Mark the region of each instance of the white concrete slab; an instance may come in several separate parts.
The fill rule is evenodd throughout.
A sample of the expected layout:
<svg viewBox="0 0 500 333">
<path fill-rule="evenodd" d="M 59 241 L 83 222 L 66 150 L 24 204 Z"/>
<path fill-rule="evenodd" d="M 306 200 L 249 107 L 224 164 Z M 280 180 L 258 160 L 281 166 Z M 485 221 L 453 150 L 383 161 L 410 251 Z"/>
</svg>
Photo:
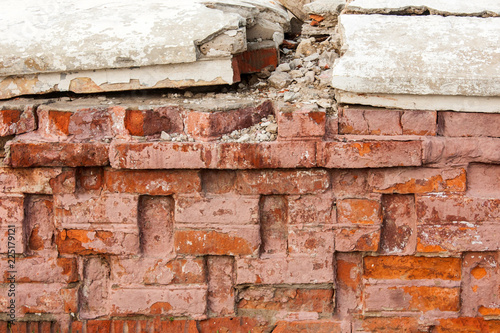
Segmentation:
<svg viewBox="0 0 500 333">
<path fill-rule="evenodd" d="M 355 0 L 347 5 L 346 10 L 350 12 L 361 13 L 367 13 L 371 14 L 376 13 L 393 13 L 398 12 L 409 13 L 414 12 L 418 13 L 429 9 L 430 14 L 443 15 L 474 16 L 496 16 L 500 15 L 500 1 L 496 0 L 433 0 Z"/>
<path fill-rule="evenodd" d="M 342 57 L 334 64 L 332 86 L 343 91 L 362 94 L 407 95 L 435 95 L 480 96 L 487 97 L 500 96 L 500 18 L 421 16 L 356 15 L 340 15 L 340 27 L 343 37 Z"/>
<path fill-rule="evenodd" d="M 316 0 L 304 6 L 305 11 L 309 14 L 326 15 L 338 15 L 344 8 L 346 4 L 346 0 Z"/>
</svg>

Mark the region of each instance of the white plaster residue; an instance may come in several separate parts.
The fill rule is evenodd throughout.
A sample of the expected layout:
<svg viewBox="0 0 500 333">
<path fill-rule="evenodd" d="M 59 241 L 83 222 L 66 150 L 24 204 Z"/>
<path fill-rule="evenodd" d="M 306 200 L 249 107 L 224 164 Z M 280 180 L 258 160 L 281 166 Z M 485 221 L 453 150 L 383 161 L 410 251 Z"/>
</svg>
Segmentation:
<svg viewBox="0 0 500 333">
<path fill-rule="evenodd" d="M 392 95 L 397 94 L 428 95 L 493 96 L 500 96 L 500 17 L 484 18 L 471 17 L 413 16 L 367 15 L 341 15 L 340 19 L 344 40 L 344 55 L 335 62 L 333 73 L 332 87 L 349 92 Z"/>
</svg>

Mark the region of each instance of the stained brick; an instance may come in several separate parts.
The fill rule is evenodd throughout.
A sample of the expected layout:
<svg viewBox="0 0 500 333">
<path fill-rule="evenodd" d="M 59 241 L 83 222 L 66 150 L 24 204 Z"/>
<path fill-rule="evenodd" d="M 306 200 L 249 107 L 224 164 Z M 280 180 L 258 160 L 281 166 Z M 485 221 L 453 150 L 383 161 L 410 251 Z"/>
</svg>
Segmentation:
<svg viewBox="0 0 500 333">
<path fill-rule="evenodd" d="M 346 170 L 338 169 L 331 170 L 331 184 L 334 195 L 337 199 L 346 198 L 366 198 L 372 191 L 369 185 L 368 181 L 370 174 L 375 170 L 361 169 L 350 169 Z"/>
<path fill-rule="evenodd" d="M 481 136 L 500 137 L 500 129 L 498 125 L 500 121 L 500 117 L 498 114 L 488 113 L 455 112 L 439 112 L 440 134 L 444 136 L 457 137 L 477 137 Z"/>
<path fill-rule="evenodd" d="M 360 224 L 363 225 L 379 225 L 382 221 L 382 211 L 380 202 L 374 200 L 364 199 L 343 199 L 337 201 L 337 222 L 341 224 L 352 225 Z"/>
<path fill-rule="evenodd" d="M 263 196 L 260 202 L 260 214 L 261 246 L 260 250 L 261 256 L 263 255 L 286 254 L 287 250 L 287 200 L 282 196 Z"/>
<path fill-rule="evenodd" d="M 325 192 L 330 185 L 330 179 L 328 171 L 317 169 L 311 170 L 254 170 L 242 171 L 237 173 L 237 189 L 239 193 L 246 194 L 309 194 Z"/>
<path fill-rule="evenodd" d="M 315 107 L 309 104 L 298 104 L 300 105 L 289 106 L 283 105 L 277 114 L 278 132 L 278 140 L 303 140 L 314 139 L 318 140 L 325 135 L 325 131 L 326 115 L 324 111 L 320 111 Z"/>
<path fill-rule="evenodd" d="M 339 108 L 339 134 L 346 134 L 377 135 L 402 135 L 402 130 L 400 121 L 401 111 L 397 110 L 388 110 L 384 109 L 341 107 L 343 108 Z"/>
<path fill-rule="evenodd" d="M 7 193 L 25 193 L 42 194 L 65 193 L 73 193 L 75 190 L 75 173 L 73 169 L 51 168 L 37 168 L 17 169 L 3 167 L 5 168 L 0 168 L 0 191 Z"/>
<path fill-rule="evenodd" d="M 48 109 L 42 106 L 37 109 L 38 123 L 38 132 L 42 137 L 51 138 L 66 138 L 69 134 L 69 125 L 70 119 L 73 113 L 69 111 L 57 111 Z"/>
<path fill-rule="evenodd" d="M 232 170 L 202 170 L 200 173 L 202 188 L 204 193 L 218 194 L 222 194 L 234 191 L 235 190 L 236 182 L 237 172 Z"/>
<path fill-rule="evenodd" d="M 422 332 L 421 327 L 419 327 L 419 323 L 417 318 L 411 317 L 365 317 L 364 319 L 358 320 L 354 322 L 353 327 L 355 332 L 385 333 L 413 333 Z"/>
<path fill-rule="evenodd" d="M 404 110 L 401 116 L 401 120 L 402 132 L 403 135 L 422 135 L 435 136 L 437 133 L 437 112 L 427 110 L 423 111 L 417 110 Z"/>
<path fill-rule="evenodd" d="M 77 185 L 79 190 L 88 191 L 101 190 L 103 186 L 103 172 L 102 168 L 79 168 L 76 175 L 77 179 Z"/>
<path fill-rule="evenodd" d="M 339 125 L 339 120 L 337 116 L 335 116 L 327 114 L 326 116 L 325 123 L 325 134 L 324 139 L 326 140 L 330 140 L 334 138 L 338 133 L 339 128 L 338 123 Z"/>
<path fill-rule="evenodd" d="M 0 137 L 11 135 L 24 133 L 32 131 L 36 129 L 36 123 L 33 108 L 33 106 L 26 106 L 22 110 L 10 109 L 6 109 L 0 110 Z"/>
<path fill-rule="evenodd" d="M 139 200 L 139 226 L 141 238 L 140 243 L 142 254 L 148 257 L 164 257 L 170 255 L 174 252 L 173 240 L 174 208 L 174 202 L 172 197 L 166 197 L 160 196 L 156 197 L 142 196 Z"/>
<path fill-rule="evenodd" d="M 308 256 L 322 258 L 330 258 L 333 256 L 334 248 L 334 233 L 332 229 L 328 227 L 302 227 L 290 226 L 288 233 L 288 252 L 291 257 L 295 256 L 298 257 Z"/>
<path fill-rule="evenodd" d="M 37 253 L 43 255 L 50 255 L 50 252 L 55 250 L 53 239 L 55 231 L 53 212 L 53 201 L 51 196 L 37 195 L 30 195 L 25 198 L 24 209 L 25 209 L 24 230 L 26 232 L 27 240 L 27 253 L 30 254 Z"/>
<path fill-rule="evenodd" d="M 334 198 L 332 192 L 329 191 L 323 194 L 307 195 L 300 195 L 288 196 L 288 214 L 287 219 L 289 225 L 299 224 L 302 225 L 319 225 L 332 224 L 336 223 L 336 211 Z"/>
<path fill-rule="evenodd" d="M 487 198 L 500 198 L 500 165 L 476 164 L 470 164 L 467 170 L 467 195 Z"/>
<path fill-rule="evenodd" d="M 335 272 L 336 278 L 336 314 L 341 318 L 349 318 L 353 314 L 360 312 L 362 307 L 362 276 L 363 268 L 362 264 L 363 258 L 361 253 L 342 253 L 338 252 L 336 255 L 336 268 Z"/>
<path fill-rule="evenodd" d="M 380 240 L 380 233 L 381 231 L 379 226 L 361 226 L 359 227 L 347 227 L 339 228 L 334 230 L 335 240 L 335 250 L 340 252 L 363 251 L 378 251 Z"/>
<path fill-rule="evenodd" d="M 24 258 L 16 258 L 15 268 L 16 266 L 16 283 L 32 283 L 36 282 L 41 283 L 71 283 L 79 281 L 77 261 L 73 258 L 55 258 L 33 257 L 26 257 Z M 4 274 L 2 279 L 3 283 L 9 283 L 7 279 L 10 275 L 8 274 L 9 269 L 8 259 L 0 259 L 0 266 Z"/>
<path fill-rule="evenodd" d="M 104 174 L 104 181 L 107 191 L 119 193 L 134 193 L 152 195 L 168 195 L 176 193 L 189 193 L 201 190 L 201 184 L 199 175 L 197 171 L 185 170 L 121 170 L 105 169 Z"/>
<path fill-rule="evenodd" d="M 384 141 L 379 141 L 340 142 L 324 142 L 318 143 L 317 150 L 317 165 L 321 167 L 332 168 L 374 168 L 404 166 L 420 166 L 422 163 L 422 149 L 420 141 Z"/>
<path fill-rule="evenodd" d="M 248 317 L 231 317 L 227 318 L 212 318 L 198 322 L 199 333 L 211 333 L 219 331 L 220 333 L 224 332 L 237 333 L 261 333 L 265 332 L 264 328 L 260 326 L 263 324 L 258 320 L 254 318 Z"/>
<path fill-rule="evenodd" d="M 21 195 L 12 195 L 8 196 L 0 196 L 0 253 L 12 253 L 12 248 L 15 253 L 24 253 L 24 230 L 23 226 L 24 212 L 24 197 Z M 9 240 L 9 233 L 11 237 Z"/>
<path fill-rule="evenodd" d="M 75 140 L 89 140 L 87 139 L 99 140 L 104 138 L 113 136 L 112 128 L 113 124 L 111 116 L 106 108 L 96 108 L 94 109 L 81 109 L 71 115 L 68 125 L 68 132 Z"/>
<path fill-rule="evenodd" d="M 382 198 L 383 221 L 381 233 L 380 248 L 380 252 L 386 254 L 413 254 L 416 249 L 416 218 L 414 196 L 410 195 L 384 195 Z"/>
<path fill-rule="evenodd" d="M 320 320 L 316 321 L 308 320 L 306 321 L 302 321 L 290 322 L 282 321 L 278 322 L 276 327 L 273 331 L 273 333 L 322 333 L 341 332 L 342 326 L 340 322 L 332 320 Z"/>
<path fill-rule="evenodd" d="M 208 311 L 211 316 L 226 316 L 235 314 L 235 300 L 234 281 L 235 277 L 234 266 L 234 258 L 230 257 L 214 256 L 209 256 L 207 259 L 208 281 Z"/>
<path fill-rule="evenodd" d="M 167 133 L 178 133 L 183 132 L 183 123 L 181 117 L 182 110 L 176 107 L 163 107 L 152 110 L 126 110 L 124 121 L 125 127 L 132 136 L 147 136 L 161 133 L 163 131 Z"/>
<path fill-rule="evenodd" d="M 81 289 L 81 307 L 79 313 L 81 319 L 93 319 L 98 317 L 107 315 L 109 311 L 107 301 L 109 294 L 110 278 L 110 267 L 109 263 L 106 259 L 98 257 L 92 257 L 83 259 L 83 279 Z"/>
<path fill-rule="evenodd" d="M 59 253 L 64 254 L 76 254 L 80 255 L 101 254 L 126 254 L 133 255 L 139 253 L 139 236 L 136 230 L 126 231 L 116 230 L 112 231 L 98 230 L 63 229 L 57 231 L 55 242 L 58 248 Z"/>
</svg>

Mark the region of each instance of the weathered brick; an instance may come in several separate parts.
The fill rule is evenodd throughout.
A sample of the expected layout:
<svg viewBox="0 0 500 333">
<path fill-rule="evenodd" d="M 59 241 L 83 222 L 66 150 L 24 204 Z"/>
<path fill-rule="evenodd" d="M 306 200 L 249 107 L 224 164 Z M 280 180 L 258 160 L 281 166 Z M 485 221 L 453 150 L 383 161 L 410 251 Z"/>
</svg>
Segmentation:
<svg viewBox="0 0 500 333">
<path fill-rule="evenodd" d="M 66 254 L 88 255 L 93 254 L 139 254 L 139 236 L 137 230 L 112 230 L 114 231 L 99 230 L 61 229 L 57 231 L 55 242 L 57 246 L 59 253 Z"/>
<path fill-rule="evenodd" d="M 416 218 L 414 196 L 410 195 L 383 195 L 382 200 L 383 222 L 381 231 L 380 252 L 386 254 L 413 254 L 416 249 Z"/>
<path fill-rule="evenodd" d="M 199 175 L 197 171 L 187 170 L 122 170 L 104 169 L 104 181 L 106 190 L 111 192 L 124 193 L 134 193 L 152 195 L 168 195 L 176 193 L 189 193 L 201 190 L 201 183 Z"/>
<path fill-rule="evenodd" d="M 102 333 L 106 333 L 110 332 L 112 321 L 110 320 L 90 320 L 86 322 L 86 326 L 87 332 Z"/>
<path fill-rule="evenodd" d="M 374 168 L 404 166 L 420 166 L 422 163 L 422 146 L 420 141 L 383 141 L 336 142 L 322 142 L 317 144 L 317 165 L 321 167 L 332 168 Z"/>
<path fill-rule="evenodd" d="M 390 286 L 366 285 L 364 291 L 365 311 L 419 311 L 423 312 L 439 310 L 442 311 L 458 311 L 460 308 L 460 288 L 433 287 L 423 286 Z"/>
<path fill-rule="evenodd" d="M 111 280 L 113 284 L 124 286 L 133 285 L 138 283 L 146 285 L 192 284 L 205 283 L 207 273 L 205 261 L 202 257 L 197 258 L 175 259 L 171 260 L 154 258 L 126 258 L 110 257 Z"/>
<path fill-rule="evenodd" d="M 455 222 L 451 224 L 417 225 L 417 252 L 427 253 L 438 252 L 454 252 L 477 251 L 493 251 L 500 250 L 500 239 L 496 236 L 500 231 L 500 225 L 498 222 L 486 223 Z"/>
<path fill-rule="evenodd" d="M 174 202 L 172 197 L 157 197 L 141 196 L 139 200 L 139 228 L 141 237 L 140 242 L 141 251 L 144 256 L 151 257 L 163 257 L 171 255 L 174 251 L 173 236 L 174 212 Z"/>
<path fill-rule="evenodd" d="M 336 313 L 341 319 L 346 318 L 361 311 L 362 305 L 362 275 L 363 269 L 362 262 L 363 260 L 362 253 L 342 253 L 338 252 L 336 255 L 336 268 L 335 272 L 336 276 Z"/>
<path fill-rule="evenodd" d="M 164 107 L 148 110 L 126 110 L 124 121 L 125 127 L 132 136 L 147 136 L 161 133 L 163 131 L 167 133 L 178 133 L 183 132 L 183 123 L 181 117 L 182 110 L 177 107 L 172 107 Z"/>
<path fill-rule="evenodd" d="M 69 287 L 64 283 L 52 283 L 48 284 L 42 283 L 20 283 L 16 285 L 16 317 L 20 318 L 27 314 L 34 314 L 38 313 L 45 314 L 53 314 L 76 313 L 77 309 L 77 300 L 78 288 L 74 288 Z M 8 295 L 9 285 L 0 285 L 0 312 L 8 312 L 7 306 L 10 298 Z"/>
<path fill-rule="evenodd" d="M 161 325 L 160 332 L 173 332 L 194 333 L 199 333 L 199 331 L 196 324 L 196 321 L 190 320 L 163 320 L 162 322 L 161 320 Z M 129 332 L 133 332 L 133 330 L 129 329 Z M 121 330 L 120 333 L 122 332 Z"/>
<path fill-rule="evenodd" d="M 317 107 L 310 104 L 300 104 L 292 106 L 288 105 L 283 105 L 277 114 L 278 132 L 278 140 L 307 140 L 309 139 L 318 140 L 325 135 L 326 113 L 317 109 Z"/>
<path fill-rule="evenodd" d="M 370 173 L 369 184 L 375 192 L 384 193 L 398 193 L 402 194 L 413 193 L 444 192 L 464 192 L 466 189 L 466 174 L 465 169 L 461 168 L 453 169 L 412 168 L 390 168 L 392 169 L 375 170 Z"/>
<path fill-rule="evenodd" d="M 36 282 L 41 283 L 70 283 L 78 281 L 78 273 L 76 260 L 72 258 L 59 258 L 29 257 L 21 258 L 16 258 L 15 267 L 16 265 L 16 283 L 32 283 Z M 4 274 L 2 279 L 3 283 L 8 283 L 9 272 L 9 264 L 8 259 L 1 258 L 0 265 Z"/>
<path fill-rule="evenodd" d="M 354 321 L 353 326 L 353 332 L 368 333 L 413 333 L 422 332 L 419 326 L 418 318 L 410 317 L 366 317 L 359 320 Z"/>
<path fill-rule="evenodd" d="M 304 312 L 329 313 L 333 312 L 334 302 L 334 290 L 331 288 L 314 288 L 314 285 L 309 288 L 285 287 L 263 286 L 246 288 L 239 291 L 237 309 L 246 309 L 279 311 L 296 312 Z"/>
<path fill-rule="evenodd" d="M 325 170 L 315 169 L 310 170 L 246 170 L 237 173 L 237 192 L 244 194 L 262 194 L 266 195 L 273 194 L 314 194 L 324 192 L 329 188 L 330 184 L 329 174 Z"/>
<path fill-rule="evenodd" d="M 208 281 L 208 312 L 210 316 L 222 316 L 235 315 L 235 300 L 234 281 L 235 277 L 234 266 L 234 258 L 230 257 L 214 256 L 209 256 L 207 259 Z"/>
<path fill-rule="evenodd" d="M 118 140 L 114 140 L 110 146 L 110 163 L 113 168 L 138 169 L 189 169 L 212 168 L 216 167 L 217 158 L 216 147 L 214 143 L 199 143 L 185 142 L 181 143 L 167 142 L 135 142 Z"/>
<path fill-rule="evenodd" d="M 349 227 L 334 229 L 335 241 L 335 250 L 340 252 L 363 251 L 378 251 L 380 239 L 380 226 L 361 226 L 349 228 Z"/>
<path fill-rule="evenodd" d="M 423 111 L 417 110 L 404 110 L 401 116 L 402 135 L 424 135 L 435 136 L 437 132 L 437 112 L 427 110 Z"/>
<path fill-rule="evenodd" d="M 200 195 L 195 194 L 191 195 L 180 195 L 176 196 L 175 205 L 175 223 L 189 223 L 202 225 L 207 224 L 257 224 L 259 217 L 259 197 L 254 195 L 241 195 L 233 194 L 211 195 Z"/>
<path fill-rule="evenodd" d="M 500 198 L 500 165 L 475 164 L 470 164 L 467 170 L 467 195 L 487 198 Z"/>
<path fill-rule="evenodd" d="M 333 283 L 334 274 L 333 271 L 333 256 L 329 258 L 310 258 L 304 257 L 294 258 L 278 257 L 262 259 L 236 259 L 237 284 L 298 284 L 321 283 Z"/>
<path fill-rule="evenodd" d="M 130 194 L 104 194 L 98 195 L 86 193 L 81 193 L 77 194 L 63 194 L 54 196 L 54 210 L 55 222 L 57 227 L 72 227 L 79 226 L 82 228 L 91 224 L 109 224 L 109 229 L 114 229 L 111 223 L 119 225 L 137 225 L 137 218 L 138 196 Z"/>
<path fill-rule="evenodd" d="M 397 110 L 377 109 L 366 107 L 361 108 L 345 107 L 341 107 L 339 110 L 339 134 L 346 134 L 377 135 L 402 135 L 402 130 L 400 121 L 401 111 Z"/>
<path fill-rule="evenodd" d="M 10 146 L 10 164 L 14 167 L 60 166 L 76 167 L 81 166 L 104 166 L 109 164 L 108 153 L 108 144 L 100 142 L 82 143 L 60 142 L 29 142 L 15 141 Z"/>
<path fill-rule="evenodd" d="M 23 110 L 13 109 L 6 109 L 0 110 L 0 137 L 24 133 L 36 130 L 36 123 L 33 109 L 33 106 L 24 106 Z"/>
<path fill-rule="evenodd" d="M 500 297 L 499 292 L 500 280 L 499 257 L 498 252 L 473 252 L 464 254 L 462 272 L 463 279 L 462 286 L 462 315 L 473 317 L 480 315 L 495 314 L 495 308 L 498 316 L 500 312 Z"/>
<path fill-rule="evenodd" d="M 380 202 L 378 201 L 366 199 L 343 199 L 337 201 L 337 222 L 341 224 L 350 225 L 354 225 L 358 224 L 365 225 L 379 225 L 382 221 L 382 211 Z"/>
<path fill-rule="evenodd" d="M 351 169 L 349 170 L 335 169 L 330 171 L 332 176 L 331 183 L 333 192 L 336 198 L 340 199 L 345 198 L 366 198 L 368 194 L 372 192 L 372 190 L 369 186 L 368 182 L 369 174 L 375 170 L 361 169 Z"/>
<path fill-rule="evenodd" d="M 326 116 L 325 123 L 325 133 L 324 140 L 329 140 L 333 139 L 337 134 L 338 136 L 339 126 L 339 120 L 337 116 L 327 114 Z"/>
<path fill-rule="evenodd" d="M 217 168 L 226 169 L 250 169 L 273 168 L 310 168 L 316 165 L 316 143 L 303 141 L 299 142 L 286 142 L 274 141 L 272 142 L 250 143 L 220 143 L 217 147 L 217 155 L 218 157 Z"/>
<path fill-rule="evenodd" d="M 296 322 L 280 321 L 278 322 L 276 327 L 273 331 L 273 333 L 323 333 L 342 332 L 342 325 L 340 322 L 332 320 L 319 320 L 315 321 L 311 320 L 306 320 L 302 321 L 294 321 Z"/>
<path fill-rule="evenodd" d="M 81 307 L 79 313 L 81 319 L 91 319 L 106 315 L 109 313 L 109 309 L 107 305 L 107 300 L 109 295 L 110 279 L 110 264 L 105 258 L 99 257 L 92 257 L 83 259 L 83 279 L 81 287 L 80 299 Z"/>
<path fill-rule="evenodd" d="M 489 222 L 496 221 L 500 221 L 500 199 L 486 199 L 474 197 L 468 197 L 460 195 L 416 195 L 416 206 L 418 222 L 422 224 L 450 223 L 460 221 L 480 222 L 485 221 Z"/>
<path fill-rule="evenodd" d="M 257 319 L 250 317 L 240 317 L 212 318 L 198 322 L 199 331 L 196 331 L 196 333 L 211 333 L 219 331 L 220 333 L 224 332 L 239 333 L 261 333 L 265 332 L 264 327 L 261 327 L 261 322 Z"/>
<path fill-rule="evenodd" d="M 94 108 L 92 109 L 81 109 L 71 115 L 68 125 L 68 132 L 75 140 L 86 140 L 88 139 L 99 140 L 104 138 L 113 136 L 112 127 L 112 119 L 107 109 L 107 108 Z"/>
<path fill-rule="evenodd" d="M 174 232 L 174 243 L 175 249 L 178 254 L 196 255 L 233 255 L 252 256 L 257 255 L 260 243 L 259 225 L 247 225 L 245 226 L 226 226 L 222 227 L 214 226 L 208 229 L 176 229 Z M 190 227 L 197 227 L 192 225 Z"/>
<path fill-rule="evenodd" d="M 454 318 L 440 319 L 438 324 L 434 328 L 433 333 L 493 333 L 497 332 L 500 327 L 497 322 L 486 322 L 483 318 L 473 317 L 461 317 L 459 318 Z"/>
<path fill-rule="evenodd" d="M 38 132 L 42 137 L 49 138 L 66 138 L 69 134 L 69 123 L 73 112 L 69 111 L 62 111 L 50 110 L 48 107 L 41 106 L 37 109 L 38 125 Z"/>
<path fill-rule="evenodd" d="M 27 240 L 27 254 L 49 255 L 50 257 L 52 251 L 55 251 L 55 247 L 53 243 L 53 238 L 55 233 L 55 229 L 53 217 L 53 201 L 51 196 L 37 195 L 32 195 L 25 197 L 24 210 L 25 208 L 24 231 L 26 232 Z"/>
<path fill-rule="evenodd" d="M 201 185 L 203 192 L 207 193 L 216 194 L 224 194 L 235 190 L 236 182 L 237 172 L 232 170 L 202 170 L 200 173 L 201 181 Z"/>
<path fill-rule="evenodd" d="M 482 136 L 495 137 L 500 137 L 500 129 L 498 125 L 500 121 L 500 117 L 498 114 L 490 113 L 456 112 L 443 112 L 438 113 L 440 129 L 439 130 L 440 134 L 444 136 L 457 137 L 478 137 Z"/>
<path fill-rule="evenodd" d="M 363 278 L 370 279 L 388 280 L 392 279 L 401 280 L 419 280 L 434 279 L 460 281 L 461 277 L 461 264 L 462 262 L 460 258 L 425 257 L 407 256 L 369 256 L 363 258 L 364 268 Z"/>
<path fill-rule="evenodd" d="M 186 123 L 186 132 L 197 139 L 204 140 L 214 140 L 218 138 L 222 135 L 240 129 L 249 127 L 259 122 L 263 118 L 273 113 L 273 109 L 272 102 L 267 101 L 257 106 L 248 106 L 231 110 L 226 110 L 218 112 L 210 112 L 192 111 L 187 114 Z"/>
<path fill-rule="evenodd" d="M 136 287 L 111 289 L 109 293 L 109 304 L 110 310 L 109 314 L 118 316 L 134 314 L 135 315 L 140 314 L 149 315 L 154 314 L 158 315 L 179 316 L 187 316 L 196 319 L 201 319 L 205 318 L 207 301 L 207 285 L 191 285 L 187 286 Z"/>
<path fill-rule="evenodd" d="M 24 197 L 21 195 L 14 195 L 6 196 L 0 196 L 0 252 L 12 254 L 15 253 L 24 253 L 24 240 L 25 238 L 23 225 L 24 213 Z"/>
<path fill-rule="evenodd" d="M 287 220 L 289 225 L 317 225 L 319 226 L 327 224 L 327 225 L 336 223 L 336 210 L 334 202 L 333 192 L 329 191 L 322 194 L 310 195 L 301 195 L 287 196 L 288 209 Z"/>
<path fill-rule="evenodd" d="M 77 186 L 79 190 L 88 191 L 100 191 L 103 186 L 103 168 L 79 168 L 76 173 L 77 182 Z"/>
<path fill-rule="evenodd" d="M 261 256 L 280 254 L 285 255 L 287 251 L 287 200 L 282 196 L 263 196 L 260 202 L 260 219 L 261 245 L 260 252 Z"/>
<path fill-rule="evenodd" d="M 19 169 L 3 167 L 0 167 L 0 191 L 4 193 L 25 193 L 42 194 L 65 193 L 73 193 L 75 190 L 75 174 L 74 169 L 50 168 L 25 168 Z"/>
<path fill-rule="evenodd" d="M 306 256 L 322 258 L 330 258 L 333 256 L 334 248 L 334 235 L 333 230 L 329 227 L 312 227 L 290 226 L 288 232 L 288 252 L 291 257 L 295 256 L 300 257 Z"/>
</svg>

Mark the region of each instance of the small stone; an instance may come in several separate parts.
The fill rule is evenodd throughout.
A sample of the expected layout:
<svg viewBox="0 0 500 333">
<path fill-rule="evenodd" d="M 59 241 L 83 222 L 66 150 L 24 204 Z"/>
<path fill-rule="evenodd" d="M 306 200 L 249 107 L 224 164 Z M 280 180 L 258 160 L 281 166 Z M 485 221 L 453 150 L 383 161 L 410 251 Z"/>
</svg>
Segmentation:
<svg viewBox="0 0 500 333">
<path fill-rule="evenodd" d="M 160 138 L 163 140 L 169 141 L 170 139 L 171 141 L 171 136 L 167 133 L 163 131 L 162 130 Z"/>
<path fill-rule="evenodd" d="M 194 142 L 195 141 L 194 138 L 190 137 L 188 139 L 189 142 Z"/>
<path fill-rule="evenodd" d="M 294 78 L 299 78 L 304 76 L 304 73 L 300 70 L 292 70 L 289 72 L 293 79 Z"/>
<path fill-rule="evenodd" d="M 291 83 L 292 79 L 291 75 L 287 73 L 283 72 L 275 72 L 269 77 L 268 81 L 271 86 L 278 89 L 281 89 L 287 86 Z"/>
<path fill-rule="evenodd" d="M 297 47 L 296 52 L 296 57 L 306 57 L 316 52 L 316 49 L 314 45 L 313 46 L 314 39 L 310 38 L 311 39 L 305 39 L 301 41 Z"/>
<path fill-rule="evenodd" d="M 305 74 L 304 79 L 305 77 L 305 82 L 308 83 L 313 83 L 315 79 L 315 75 L 314 71 L 309 71 Z"/>
<path fill-rule="evenodd" d="M 330 108 L 332 105 L 331 101 L 330 101 L 326 99 L 321 99 L 316 102 L 320 107 L 327 109 L 325 108 Z"/>
<path fill-rule="evenodd" d="M 259 127 L 261 126 L 262 127 L 266 127 L 272 123 L 270 121 L 266 121 L 266 122 L 261 123 Z"/>
<path fill-rule="evenodd" d="M 287 91 L 287 92 L 284 93 L 284 101 L 286 102 L 290 102 L 295 100 L 298 96 L 298 94 L 295 94 L 297 93 Z"/>
<path fill-rule="evenodd" d="M 304 58 L 303 60 L 307 62 L 310 62 L 318 60 L 320 56 L 319 53 L 314 53 Z"/>
<path fill-rule="evenodd" d="M 276 71 L 287 72 L 289 72 L 291 69 L 290 65 L 287 63 L 282 63 L 284 64 L 280 64 L 276 69 Z"/>
<path fill-rule="evenodd" d="M 292 60 L 289 64 L 292 70 L 294 70 L 302 66 L 303 62 L 303 60 L 299 58 L 297 59 Z"/>
<path fill-rule="evenodd" d="M 249 141 L 250 137 L 250 135 L 249 134 L 245 134 L 241 136 L 237 141 L 238 142 L 244 142 Z"/>
<path fill-rule="evenodd" d="M 189 98 L 191 98 L 195 95 L 190 91 L 185 91 L 184 96 L 184 97 Z"/>
<path fill-rule="evenodd" d="M 278 127 L 279 126 L 275 123 L 272 123 L 266 127 L 266 131 L 270 133 L 277 133 Z"/>
</svg>

